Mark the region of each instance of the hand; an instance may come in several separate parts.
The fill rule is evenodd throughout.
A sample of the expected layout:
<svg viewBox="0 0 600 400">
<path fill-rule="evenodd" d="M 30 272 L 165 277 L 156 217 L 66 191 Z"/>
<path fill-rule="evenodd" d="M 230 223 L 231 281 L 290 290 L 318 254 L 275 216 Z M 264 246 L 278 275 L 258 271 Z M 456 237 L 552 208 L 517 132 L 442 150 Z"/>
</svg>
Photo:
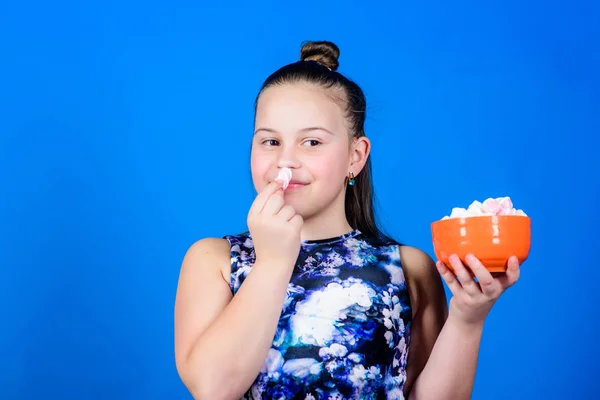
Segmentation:
<svg viewBox="0 0 600 400">
<path fill-rule="evenodd" d="M 467 266 L 463 264 L 457 255 L 451 255 L 449 259 L 451 265 L 455 272 L 454 274 L 441 260 L 436 263 L 438 270 L 454 296 L 450 299 L 450 313 L 467 324 L 480 323 L 482 324 L 498 298 L 519 279 L 520 267 L 517 257 L 513 256 L 508 261 L 508 267 L 506 273 L 495 278 L 474 255 L 468 254 L 466 258 Z M 477 278 L 477 283 L 473 278 Z"/>
<path fill-rule="evenodd" d="M 286 264 L 293 268 L 299 253 L 301 240 L 300 231 L 304 221 L 301 216 L 297 214 L 291 205 L 285 205 L 281 181 L 270 182 L 258 195 L 251 206 L 248 216 L 247 222 L 254 245 L 257 261 L 267 260 L 267 263 Z"/>
</svg>

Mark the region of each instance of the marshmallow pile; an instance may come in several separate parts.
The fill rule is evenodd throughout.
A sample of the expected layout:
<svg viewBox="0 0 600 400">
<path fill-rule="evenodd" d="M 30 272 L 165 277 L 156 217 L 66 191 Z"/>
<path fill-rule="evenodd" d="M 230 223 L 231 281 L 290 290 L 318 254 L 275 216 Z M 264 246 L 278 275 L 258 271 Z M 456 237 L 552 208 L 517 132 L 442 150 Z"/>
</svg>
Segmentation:
<svg viewBox="0 0 600 400">
<path fill-rule="evenodd" d="M 508 197 L 500 197 L 498 198 L 488 198 L 482 203 L 478 201 L 474 201 L 467 209 L 463 208 L 453 208 L 450 216 L 443 217 L 442 219 L 455 218 L 460 218 L 476 216 L 498 216 L 502 215 L 527 216 L 522 210 L 514 208 L 511 199 Z"/>
<path fill-rule="evenodd" d="M 282 189 L 285 190 L 288 186 L 292 176 L 291 168 L 284 167 L 280 169 L 278 174 L 275 180 L 281 180 L 283 183 Z"/>
</svg>

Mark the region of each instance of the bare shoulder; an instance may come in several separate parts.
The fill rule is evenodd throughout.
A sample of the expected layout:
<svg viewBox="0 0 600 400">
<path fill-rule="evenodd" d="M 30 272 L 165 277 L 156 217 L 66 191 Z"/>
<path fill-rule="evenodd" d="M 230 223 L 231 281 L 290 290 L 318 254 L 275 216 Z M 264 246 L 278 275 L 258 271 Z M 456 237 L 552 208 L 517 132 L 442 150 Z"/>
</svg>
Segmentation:
<svg viewBox="0 0 600 400">
<path fill-rule="evenodd" d="M 434 261 L 426 252 L 420 249 L 414 247 L 408 246 L 400 246 L 400 253 L 404 268 L 409 268 L 410 272 L 426 274 L 431 273 L 431 269 L 432 270 L 437 273 Z"/>
<path fill-rule="evenodd" d="M 425 297 L 432 297 L 432 295 L 443 293 L 443 286 L 441 278 L 438 272 L 433 259 L 424 250 L 409 246 L 400 246 L 400 255 L 402 264 L 413 305 L 414 311 L 418 310 L 420 301 Z"/>
<path fill-rule="evenodd" d="M 226 282 L 229 280 L 230 268 L 230 244 L 226 239 L 209 237 L 198 240 L 189 247 L 184 257 L 181 268 L 181 274 L 188 273 L 194 274 L 201 273 L 207 273 L 206 269 L 210 269 L 220 272 Z M 200 268 L 204 271 L 199 271 Z"/>
<path fill-rule="evenodd" d="M 187 251 L 184 260 L 192 258 L 193 259 L 200 257 L 207 257 L 205 256 L 213 257 L 222 258 L 224 255 L 228 257 L 229 253 L 229 243 L 226 239 L 209 237 L 208 238 L 204 238 L 197 241 L 192 244 Z"/>
</svg>

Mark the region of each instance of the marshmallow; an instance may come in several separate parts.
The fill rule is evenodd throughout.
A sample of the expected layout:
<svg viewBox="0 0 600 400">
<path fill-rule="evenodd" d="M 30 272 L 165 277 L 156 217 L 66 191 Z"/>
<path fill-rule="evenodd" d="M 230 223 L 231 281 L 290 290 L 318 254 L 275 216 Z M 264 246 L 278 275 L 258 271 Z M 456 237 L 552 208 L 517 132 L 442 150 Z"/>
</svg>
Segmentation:
<svg viewBox="0 0 600 400">
<path fill-rule="evenodd" d="M 462 218 L 474 216 L 486 216 L 503 215 L 526 216 L 526 215 L 522 210 L 514 208 L 511 199 L 508 197 L 502 197 L 498 198 L 488 198 L 482 203 L 478 201 L 474 201 L 467 209 L 457 207 L 453 208 L 450 216 L 443 217 L 442 219 L 455 218 Z"/>
<path fill-rule="evenodd" d="M 288 186 L 291 179 L 292 175 L 291 169 L 287 168 L 288 167 L 284 167 L 280 169 L 278 174 L 275 180 L 281 180 L 283 183 L 283 190 L 285 190 Z"/>
</svg>

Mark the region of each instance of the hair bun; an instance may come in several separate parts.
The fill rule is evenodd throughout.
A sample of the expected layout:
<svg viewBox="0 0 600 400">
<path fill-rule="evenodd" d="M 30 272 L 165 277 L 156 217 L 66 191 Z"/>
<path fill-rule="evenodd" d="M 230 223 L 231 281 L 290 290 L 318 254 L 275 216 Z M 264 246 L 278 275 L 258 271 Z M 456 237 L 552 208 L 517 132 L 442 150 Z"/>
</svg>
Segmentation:
<svg viewBox="0 0 600 400">
<path fill-rule="evenodd" d="M 339 65 L 338 59 L 340 54 L 340 50 L 334 43 L 327 41 L 310 41 L 304 43 L 301 49 L 300 57 L 301 61 L 314 61 L 326 67 L 332 71 L 336 71 Z"/>
</svg>

